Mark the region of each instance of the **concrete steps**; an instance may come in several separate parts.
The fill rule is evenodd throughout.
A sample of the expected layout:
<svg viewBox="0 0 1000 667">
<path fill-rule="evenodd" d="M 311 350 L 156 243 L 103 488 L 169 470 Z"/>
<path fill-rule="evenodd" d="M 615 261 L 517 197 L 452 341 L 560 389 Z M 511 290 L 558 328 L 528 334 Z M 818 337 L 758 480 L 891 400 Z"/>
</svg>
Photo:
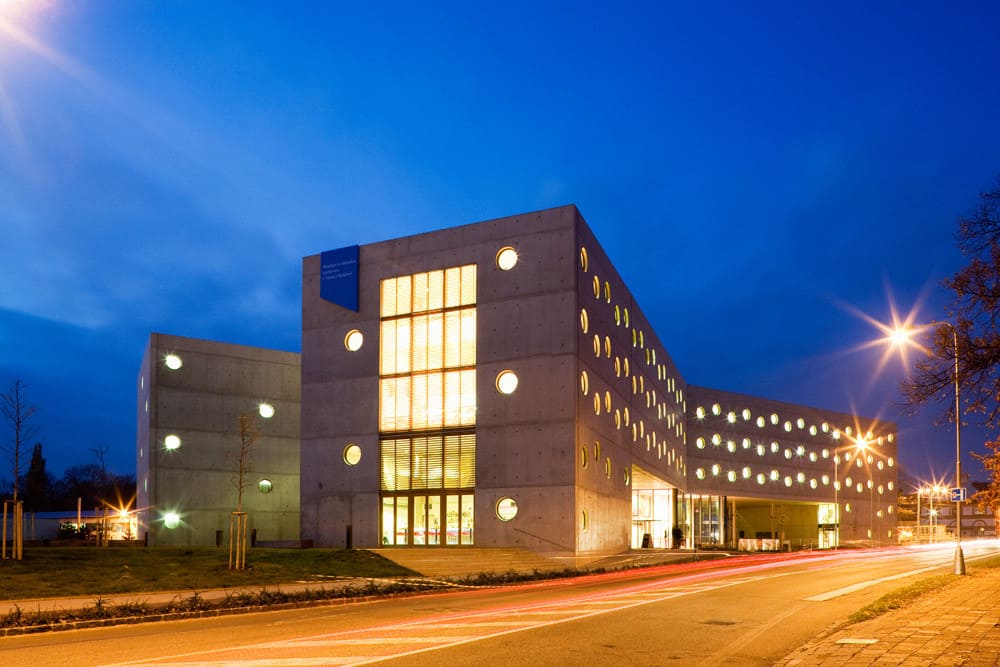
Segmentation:
<svg viewBox="0 0 1000 667">
<path fill-rule="evenodd" d="M 438 547 L 390 548 L 369 549 L 375 553 L 423 575 L 431 577 L 456 577 L 473 576 L 480 573 L 504 574 L 511 571 L 521 573 L 559 571 L 576 566 L 572 559 L 549 558 L 527 550 L 514 548 Z"/>
</svg>

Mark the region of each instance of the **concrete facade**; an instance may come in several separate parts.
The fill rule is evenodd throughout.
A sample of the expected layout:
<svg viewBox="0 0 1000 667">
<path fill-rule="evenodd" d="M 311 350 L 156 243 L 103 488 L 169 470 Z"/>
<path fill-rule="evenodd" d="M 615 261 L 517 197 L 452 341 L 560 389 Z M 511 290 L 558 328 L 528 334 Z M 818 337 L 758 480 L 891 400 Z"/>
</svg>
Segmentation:
<svg viewBox="0 0 1000 667">
<path fill-rule="evenodd" d="M 386 492 L 381 443 L 394 435 L 380 430 L 380 317 L 381 281 L 451 267 L 476 266 L 476 349 L 475 484 L 463 490 L 474 497 L 475 546 L 515 546 L 557 554 L 602 554 L 643 546 L 671 546 L 676 527 L 685 546 L 738 546 L 741 533 L 747 539 L 767 534 L 789 546 L 832 546 L 832 521 L 821 509 L 841 498 L 833 482 L 833 453 L 862 431 L 871 442 L 872 461 L 857 471 L 840 470 L 843 486 L 852 477 L 842 505 L 840 540 L 892 538 L 895 523 L 895 428 L 893 424 L 858 423 L 849 415 L 699 388 L 689 388 L 603 249 L 575 207 L 570 206 L 361 246 L 358 255 L 359 307 L 356 312 L 320 298 L 321 258 L 317 254 L 303 260 L 302 536 L 318 545 L 367 547 L 382 544 L 424 544 L 411 534 L 415 497 L 395 506 L 396 535 L 386 529 L 385 496 L 423 496 L 429 492 Z M 717 536 L 707 541 L 699 529 L 702 512 L 717 512 Z M 496 384 L 501 371 L 514 371 L 519 381 L 513 394 L 500 394 Z M 343 341 L 350 332 L 361 332 L 366 343 L 357 351 L 348 350 Z M 501 269 L 498 253 L 505 247 L 516 251 L 516 265 Z M 499 501 L 516 502 L 517 516 L 500 518 Z M 348 464 L 344 453 L 351 444 L 360 447 L 360 462 Z M 717 434 L 722 446 L 698 447 L 698 438 Z M 720 421 L 710 408 L 716 403 L 725 406 Z M 701 403 L 710 414 L 702 419 L 694 416 Z M 725 419 L 732 410 L 740 415 L 734 424 Z"/>
<path fill-rule="evenodd" d="M 824 505 L 840 504 L 839 541 L 886 543 L 896 539 L 898 492 L 896 425 L 836 412 L 699 387 L 691 386 L 689 400 L 689 462 L 686 489 L 692 495 L 726 497 L 720 528 L 721 538 L 727 544 L 738 544 L 738 539 L 773 537 L 794 547 L 832 546 L 837 539 L 834 515 L 820 515 Z"/>
<path fill-rule="evenodd" d="M 250 415 L 260 435 L 251 450 L 244 494 L 244 509 L 248 514 L 248 528 L 259 542 L 297 542 L 299 505 L 299 434 L 300 358 L 298 354 L 154 333 L 150 337 L 138 378 L 137 477 L 140 539 L 146 538 L 153 545 L 210 545 L 227 538 L 231 512 L 236 511 L 239 448 L 238 417 L 242 414 Z M 273 407 L 273 415 L 265 418 L 261 409 L 262 404 Z"/>
</svg>

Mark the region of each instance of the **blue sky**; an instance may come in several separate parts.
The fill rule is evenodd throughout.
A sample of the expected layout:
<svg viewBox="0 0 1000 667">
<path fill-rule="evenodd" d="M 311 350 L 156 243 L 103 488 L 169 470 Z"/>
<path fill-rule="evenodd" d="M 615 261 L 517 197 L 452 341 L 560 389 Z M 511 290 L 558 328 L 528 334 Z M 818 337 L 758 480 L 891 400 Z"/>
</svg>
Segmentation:
<svg viewBox="0 0 1000 667">
<path fill-rule="evenodd" d="M 894 359 L 876 376 L 880 350 L 853 350 L 879 333 L 850 309 L 888 320 L 890 297 L 904 313 L 918 303 L 920 321 L 944 316 L 948 296 L 936 285 L 962 264 L 954 243 L 957 216 L 969 212 L 1000 172 L 997 3 L 719 3 L 578 3 L 289 3 L 117 0 L 0 0 L 0 386 L 21 377 L 28 385 L 50 470 L 95 461 L 89 449 L 106 444 L 111 468 L 134 470 L 135 378 L 148 333 L 154 331 L 298 351 L 300 342 L 300 258 L 324 250 L 570 203 L 577 204 L 636 296 L 686 380 L 692 383 L 899 421 L 902 465 L 920 476 L 946 475 L 955 461 L 951 427 L 933 425 L 934 406 L 915 418 L 898 415 L 896 388 L 904 367 Z M 985 431 L 969 428 L 962 446 L 981 449 Z"/>
</svg>

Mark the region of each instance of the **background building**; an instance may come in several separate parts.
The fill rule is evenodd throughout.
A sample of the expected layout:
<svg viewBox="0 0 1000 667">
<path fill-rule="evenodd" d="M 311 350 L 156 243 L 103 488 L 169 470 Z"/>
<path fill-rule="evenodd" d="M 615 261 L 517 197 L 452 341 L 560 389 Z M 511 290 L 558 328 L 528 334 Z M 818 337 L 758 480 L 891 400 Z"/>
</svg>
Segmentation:
<svg viewBox="0 0 1000 667">
<path fill-rule="evenodd" d="M 152 544 L 219 544 L 228 531 L 231 511 L 236 510 L 239 444 L 238 417 L 242 414 L 251 415 L 260 435 L 252 448 L 244 496 L 244 510 L 248 512 L 248 527 L 258 542 L 297 543 L 299 536 L 299 418 L 300 367 L 299 354 L 153 333 L 144 355 L 137 382 L 138 399 L 137 436 L 138 537 Z"/>
</svg>

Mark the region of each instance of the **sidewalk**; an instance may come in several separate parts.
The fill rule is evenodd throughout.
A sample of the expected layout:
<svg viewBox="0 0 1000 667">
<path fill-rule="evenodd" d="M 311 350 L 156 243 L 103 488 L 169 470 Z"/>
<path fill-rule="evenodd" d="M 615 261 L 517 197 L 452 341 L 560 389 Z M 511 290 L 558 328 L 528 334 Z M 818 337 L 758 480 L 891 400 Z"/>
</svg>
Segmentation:
<svg viewBox="0 0 1000 667">
<path fill-rule="evenodd" d="M 820 637 L 803 646 L 775 664 L 782 667 L 849 667 L 875 665 L 991 666 L 1000 664 L 1000 567 L 975 571 L 938 591 L 926 594 L 907 606 Z"/>
</svg>

